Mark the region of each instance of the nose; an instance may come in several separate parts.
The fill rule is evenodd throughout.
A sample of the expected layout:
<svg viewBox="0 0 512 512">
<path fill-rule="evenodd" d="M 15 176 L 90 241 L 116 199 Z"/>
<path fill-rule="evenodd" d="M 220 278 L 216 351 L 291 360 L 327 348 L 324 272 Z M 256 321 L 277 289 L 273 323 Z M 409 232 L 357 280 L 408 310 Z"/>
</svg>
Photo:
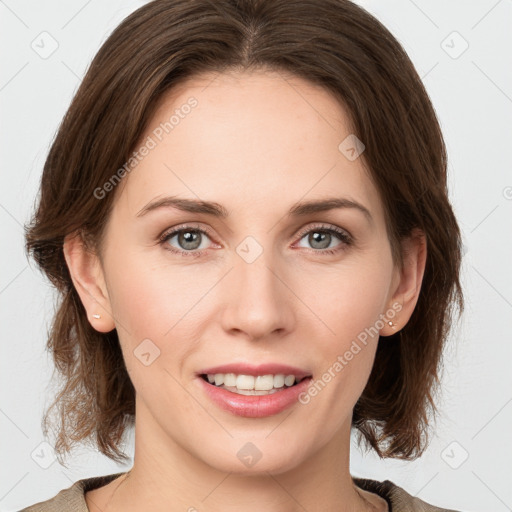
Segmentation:
<svg viewBox="0 0 512 512">
<path fill-rule="evenodd" d="M 262 252 L 256 260 L 251 262 L 235 255 L 234 267 L 226 278 L 225 283 L 224 301 L 225 307 L 222 313 L 222 325 L 225 331 L 231 334 L 243 335 L 251 340 L 260 340 L 277 335 L 281 336 L 293 330 L 295 319 L 294 305 L 296 300 L 292 290 L 287 282 L 290 278 L 286 270 L 286 266 L 279 264 L 276 258 L 272 258 L 271 250 Z"/>
</svg>

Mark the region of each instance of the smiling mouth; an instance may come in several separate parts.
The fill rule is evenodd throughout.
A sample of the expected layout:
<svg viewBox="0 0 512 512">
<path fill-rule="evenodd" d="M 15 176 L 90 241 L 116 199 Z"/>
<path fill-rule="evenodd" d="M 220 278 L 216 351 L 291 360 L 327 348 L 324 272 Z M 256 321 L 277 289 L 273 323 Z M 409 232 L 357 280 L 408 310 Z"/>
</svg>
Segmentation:
<svg viewBox="0 0 512 512">
<path fill-rule="evenodd" d="M 279 387 L 273 387 L 270 389 L 263 390 L 249 389 L 243 389 L 236 386 L 227 386 L 224 384 L 217 385 L 215 382 L 210 382 L 206 374 L 200 374 L 201 378 L 210 385 L 222 389 L 238 394 L 247 395 L 267 395 L 276 393 L 296 386 L 305 380 L 312 378 L 312 376 L 307 376 L 302 378 L 298 380 L 296 379 L 294 383 L 290 385 L 284 384 Z"/>
</svg>

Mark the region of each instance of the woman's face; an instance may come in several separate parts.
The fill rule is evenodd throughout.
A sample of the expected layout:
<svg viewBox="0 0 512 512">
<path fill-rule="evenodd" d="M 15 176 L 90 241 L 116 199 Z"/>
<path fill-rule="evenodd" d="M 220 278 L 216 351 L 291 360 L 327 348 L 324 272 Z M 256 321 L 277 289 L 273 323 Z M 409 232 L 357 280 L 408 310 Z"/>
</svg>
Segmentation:
<svg viewBox="0 0 512 512">
<path fill-rule="evenodd" d="M 352 410 L 368 381 L 380 332 L 389 335 L 381 316 L 394 312 L 399 275 L 393 265 L 381 201 L 363 166 L 351 137 L 351 128 L 345 111 L 327 91 L 299 79 L 268 72 L 247 74 L 202 75 L 173 90 L 160 105 L 138 147 L 139 164 L 122 179 L 107 227 L 101 261 L 110 309 L 118 331 L 126 364 L 137 393 L 136 428 L 147 434 L 145 444 L 154 443 L 160 453 L 177 446 L 210 465 L 226 471 L 286 471 L 342 438 L 348 440 Z M 299 368 L 322 385 L 283 410 L 260 409 L 259 417 L 252 408 L 248 415 L 221 407 L 204 391 L 207 385 L 197 374 L 203 370 L 231 363 L 282 364 Z M 170 204 L 169 198 L 216 203 L 226 216 L 182 210 Z M 353 201 L 369 212 L 350 206 L 294 212 L 298 205 L 328 199 Z M 252 466 L 240 464 L 246 453 L 262 457 Z"/>
</svg>

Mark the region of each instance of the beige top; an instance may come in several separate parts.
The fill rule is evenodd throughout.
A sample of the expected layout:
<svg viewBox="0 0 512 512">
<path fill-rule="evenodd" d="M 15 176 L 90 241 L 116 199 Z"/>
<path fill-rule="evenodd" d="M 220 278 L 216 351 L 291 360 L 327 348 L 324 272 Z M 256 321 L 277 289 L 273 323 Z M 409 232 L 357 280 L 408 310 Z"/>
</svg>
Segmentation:
<svg viewBox="0 0 512 512">
<path fill-rule="evenodd" d="M 88 491 L 104 486 L 124 473 L 117 473 L 108 475 L 83 479 L 78 481 L 68 488 L 61 491 L 54 497 L 46 501 L 37 503 L 24 509 L 19 512 L 89 512 L 84 495 Z M 357 486 L 362 489 L 379 495 L 387 501 L 390 512 L 458 512 L 450 509 L 438 508 L 410 495 L 404 490 L 388 480 L 381 482 L 368 479 L 352 478 Z"/>
</svg>

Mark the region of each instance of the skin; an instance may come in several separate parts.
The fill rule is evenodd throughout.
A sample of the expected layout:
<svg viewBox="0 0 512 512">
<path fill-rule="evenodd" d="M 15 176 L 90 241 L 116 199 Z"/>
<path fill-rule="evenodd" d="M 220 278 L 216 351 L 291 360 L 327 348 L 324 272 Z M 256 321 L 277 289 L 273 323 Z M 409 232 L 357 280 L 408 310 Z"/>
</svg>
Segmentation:
<svg viewBox="0 0 512 512">
<path fill-rule="evenodd" d="M 347 112 L 326 90 L 298 78 L 267 71 L 198 76 L 165 95 L 142 141 L 192 95 L 199 103 L 119 184 L 100 255 L 84 249 L 79 237 L 68 237 L 64 243 L 67 263 L 92 325 L 101 333 L 117 328 L 126 365 L 136 390 L 135 452 L 133 470 L 103 487 L 85 493 L 90 511 L 229 511 L 296 512 L 306 510 L 342 511 L 388 510 L 383 498 L 355 487 L 349 472 L 350 428 L 353 408 L 364 388 L 373 364 L 378 337 L 369 338 L 367 345 L 306 405 L 297 403 L 277 415 L 261 418 L 243 418 L 220 409 L 205 396 L 195 375 L 201 368 L 235 361 L 282 362 L 308 370 L 319 379 L 362 331 L 371 326 L 395 304 L 400 304 L 393 328 L 385 324 L 378 333 L 387 337 L 407 324 L 416 304 L 425 266 L 426 249 L 423 237 L 412 238 L 403 243 L 405 265 L 401 270 L 393 264 L 380 197 L 363 166 L 362 157 L 350 162 L 337 147 L 352 132 Z M 230 212 L 226 219 L 161 207 L 138 218 L 137 213 L 151 201 L 171 195 L 220 203 Z M 344 196 L 362 204 L 371 212 L 372 222 L 354 208 L 335 209 L 295 219 L 285 215 L 295 202 Z M 181 256 L 166 249 L 187 250 L 177 236 L 159 245 L 160 233 L 186 223 L 210 230 L 211 236 L 198 234 L 200 257 Z M 323 245 L 307 234 L 298 237 L 301 228 L 341 227 L 354 238 L 350 246 L 334 236 Z M 151 339 L 161 354 L 147 367 L 132 353 L 144 339 Z M 263 253 L 250 264 L 235 251 L 246 236 L 253 236 Z M 263 454 L 253 467 L 245 467 L 236 454 L 249 441 Z M 326 246 L 339 251 L 325 255 Z"/>
</svg>

